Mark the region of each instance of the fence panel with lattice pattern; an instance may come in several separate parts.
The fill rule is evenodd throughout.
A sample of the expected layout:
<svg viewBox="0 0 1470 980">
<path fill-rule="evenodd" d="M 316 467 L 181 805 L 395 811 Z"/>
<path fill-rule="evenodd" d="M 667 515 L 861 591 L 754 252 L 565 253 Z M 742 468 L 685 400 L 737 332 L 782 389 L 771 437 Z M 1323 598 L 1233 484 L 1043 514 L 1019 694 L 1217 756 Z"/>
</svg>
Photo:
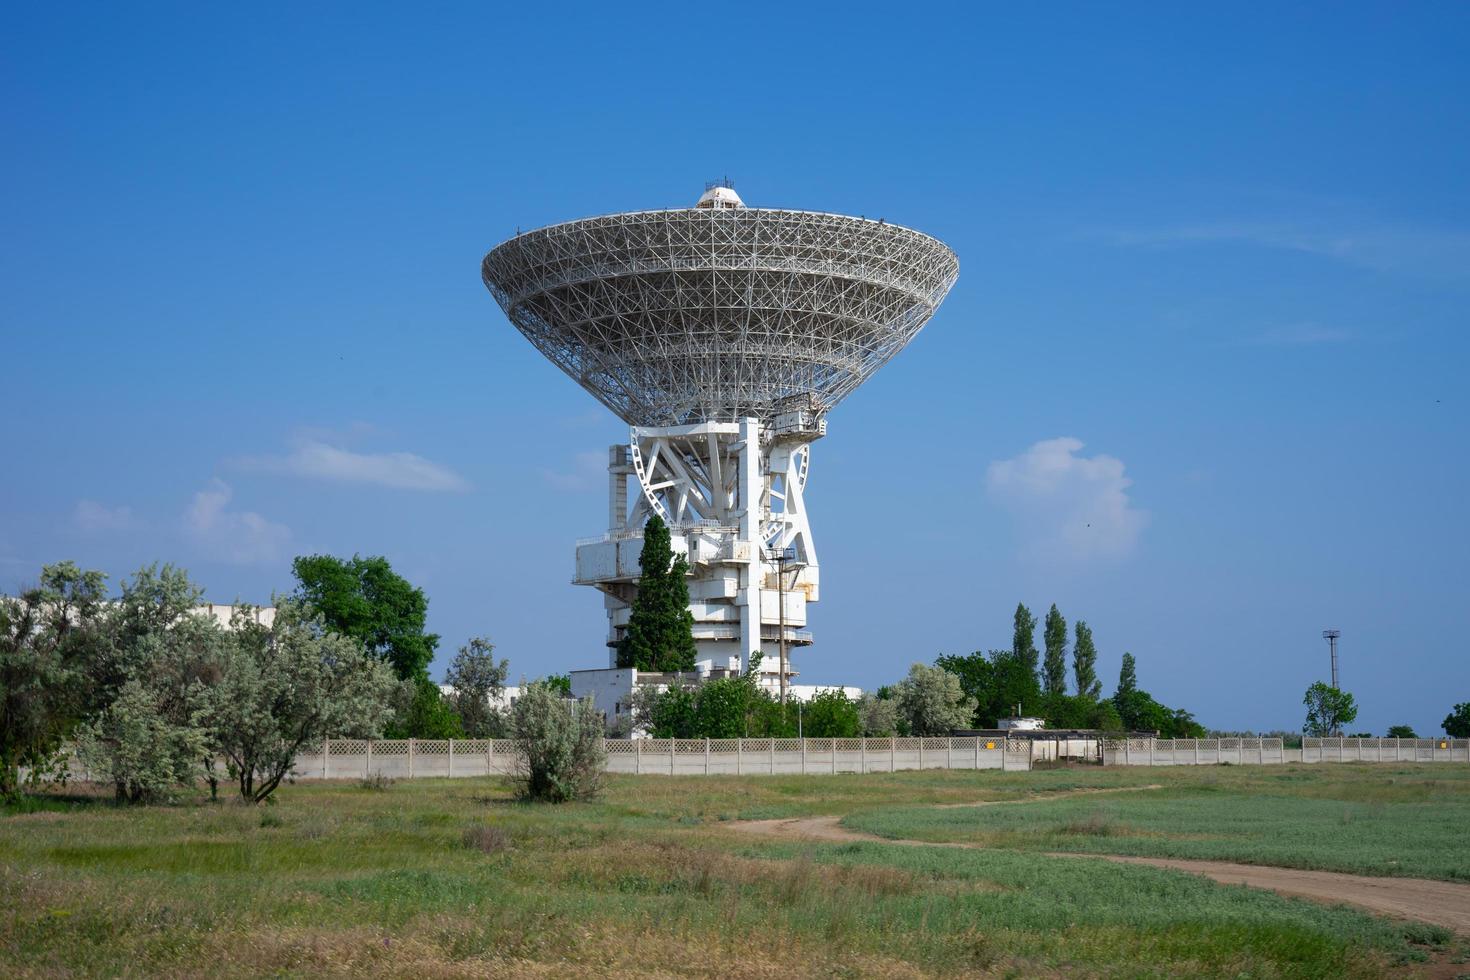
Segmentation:
<svg viewBox="0 0 1470 980">
<path fill-rule="evenodd" d="M 1031 769 L 1033 762 L 1050 757 L 1037 749 L 1044 741 L 997 736 L 770 739 L 610 739 L 605 742 L 608 772 L 632 774 L 721 775 L 866 773 L 926 769 Z M 1264 765 L 1298 761 L 1310 763 L 1470 762 L 1470 739 L 1304 738 L 1300 749 L 1287 749 L 1281 738 L 1162 739 L 1131 737 L 1097 739 L 1096 747 L 1104 765 Z M 514 774 L 518 748 L 513 740 L 376 740 L 334 739 L 308 746 L 296 759 L 296 779 L 359 779 L 373 775 L 391 778 L 460 777 Z"/>
</svg>

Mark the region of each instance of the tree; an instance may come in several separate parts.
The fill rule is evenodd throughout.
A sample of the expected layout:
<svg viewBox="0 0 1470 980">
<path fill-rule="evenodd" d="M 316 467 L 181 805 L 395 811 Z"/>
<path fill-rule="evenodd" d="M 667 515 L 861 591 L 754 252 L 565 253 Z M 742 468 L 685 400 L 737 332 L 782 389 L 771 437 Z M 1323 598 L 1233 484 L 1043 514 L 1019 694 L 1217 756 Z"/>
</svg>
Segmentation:
<svg viewBox="0 0 1470 980">
<path fill-rule="evenodd" d="M 440 637 L 426 632 L 427 598 L 422 591 L 394 572 L 386 558 L 356 556 L 349 560 L 323 555 L 296 557 L 292 568 L 299 585 L 294 596 L 319 614 L 328 630 L 360 641 L 369 653 L 389 663 L 401 681 L 426 676 Z"/>
<path fill-rule="evenodd" d="M 1067 628 L 1065 619 L 1060 613 L 1056 605 L 1052 604 L 1045 618 L 1044 634 L 1045 652 L 1043 672 L 1044 678 L 1044 689 L 1047 694 L 1066 694 L 1066 662 Z"/>
<path fill-rule="evenodd" d="M 1136 664 L 1135 659 L 1131 653 L 1125 652 L 1122 658 L 1122 664 L 1115 696 L 1128 694 L 1136 690 L 1137 686 Z"/>
<path fill-rule="evenodd" d="M 1136 662 L 1131 654 L 1125 652 L 1118 687 L 1111 700 L 1123 728 L 1128 731 L 1153 732 L 1164 738 L 1196 738 L 1205 736 L 1205 729 L 1194 718 L 1191 713 L 1183 709 L 1169 709 L 1137 686 Z"/>
<path fill-rule="evenodd" d="M 566 698 L 572 697 L 571 683 L 569 674 L 553 674 L 549 675 L 544 679 L 546 684 L 561 697 Z"/>
<path fill-rule="evenodd" d="M 1171 738 L 1183 738 L 1196 739 L 1205 737 L 1207 733 L 1206 729 L 1196 721 L 1192 713 L 1182 708 L 1172 711 L 1172 717 L 1162 733 L 1162 737 Z"/>
<path fill-rule="evenodd" d="M 785 737 L 785 721 L 781 708 L 757 684 L 760 659 L 758 653 L 740 675 L 709 680 L 695 687 L 675 684 L 660 692 L 650 686 L 640 687 L 629 700 L 630 728 L 644 727 L 656 738 L 698 738 Z"/>
<path fill-rule="evenodd" d="M 445 676 L 446 683 L 454 689 L 449 699 L 461 722 L 465 735 L 475 739 L 495 737 L 500 734 L 504 723 L 497 706 L 503 694 L 508 673 L 508 660 L 502 659 L 497 662 L 494 656 L 494 645 L 484 638 L 474 637 L 461 647 L 449 666 Z"/>
<path fill-rule="evenodd" d="M 1303 703 L 1308 709 L 1303 731 L 1308 735 L 1317 737 L 1328 736 L 1340 732 L 1342 726 L 1351 722 L 1357 717 L 1357 707 L 1351 694 L 1317 681 L 1307 689 Z"/>
<path fill-rule="evenodd" d="M 974 699 L 964 694 L 957 676 L 941 668 L 917 663 L 912 666 L 908 675 L 897 687 L 896 695 L 898 716 L 906 722 L 911 733 L 915 735 L 946 735 L 953 729 L 966 727 L 971 723 L 976 707 Z"/>
<path fill-rule="evenodd" d="M 820 738 L 851 738 L 860 736 L 863 727 L 859 714 L 858 703 L 849 699 L 842 689 L 827 689 L 817 693 L 804 704 L 803 730 L 806 736 Z"/>
<path fill-rule="evenodd" d="M 750 706 L 748 717 L 748 737 L 773 738 L 795 738 L 802 730 L 799 704 L 792 698 L 784 705 L 764 689 L 757 687 Z"/>
<path fill-rule="evenodd" d="M 1018 603 L 1013 622 L 1013 642 L 1012 651 L 1030 671 L 1034 676 L 1037 671 L 1039 655 L 1033 639 L 1037 621 L 1025 605 Z"/>
<path fill-rule="evenodd" d="M 102 614 L 105 597 L 105 575 L 97 571 L 83 571 L 70 561 L 43 567 L 38 586 L 24 590 L 18 597 L 0 596 L 0 798 L 15 797 L 20 791 L 19 770 L 23 765 L 34 775 L 47 768 L 82 718 L 85 696 L 85 670 L 105 643 Z"/>
<path fill-rule="evenodd" d="M 126 682 L 102 712 L 79 732 L 77 747 L 79 757 L 90 770 L 114 783 L 118 802 L 141 803 L 167 799 L 175 788 L 192 785 L 201 773 L 208 743 L 208 732 L 198 724 L 198 714 L 186 724 L 176 724 L 159 705 L 156 691 L 135 678 Z"/>
<path fill-rule="evenodd" d="M 1470 738 L 1470 702 L 1456 704 L 1450 714 L 1446 716 L 1442 724 L 1443 729 L 1447 735 L 1456 738 Z"/>
<path fill-rule="evenodd" d="M 935 665 L 955 675 L 959 679 L 961 688 L 965 694 L 976 701 L 977 708 L 971 724 L 976 727 L 994 727 L 994 719 L 989 717 L 989 709 L 995 698 L 997 672 L 991 660 L 986 658 L 979 650 L 967 655 L 942 655 L 936 659 Z"/>
<path fill-rule="evenodd" d="M 1394 725 L 1389 728 L 1386 734 L 1387 738 L 1401 738 L 1416 739 L 1418 737 L 1411 725 Z"/>
<path fill-rule="evenodd" d="M 1145 691 L 1136 690 L 1112 699 L 1112 703 L 1124 728 L 1130 731 L 1155 732 L 1162 738 L 1204 738 L 1205 730 L 1186 709 L 1172 709 L 1160 703 Z"/>
<path fill-rule="evenodd" d="M 197 614 L 204 593 L 183 568 L 148 565 L 123 582 L 119 599 L 105 613 L 107 638 L 103 655 L 92 660 L 88 674 L 90 724 L 83 730 L 79 748 L 89 769 L 113 782 L 118 800 L 137 803 L 165 799 L 178 787 L 192 785 L 201 774 L 209 779 L 212 791 L 218 788 L 214 770 L 215 752 L 206 723 L 210 691 L 221 675 L 223 631 L 212 617 Z"/>
<path fill-rule="evenodd" d="M 694 738 L 697 722 L 695 693 L 692 687 L 675 684 L 662 692 L 657 692 L 656 688 L 646 687 L 635 693 L 632 708 L 636 724 L 644 724 L 653 738 Z M 650 703 L 644 708 L 638 695 L 645 693 Z"/>
<path fill-rule="evenodd" d="M 384 729 L 384 737 L 392 739 L 416 738 L 436 740 L 464 738 L 465 734 L 461 719 L 449 698 L 445 697 L 441 689 L 425 675 L 397 682 L 390 697 L 391 715 Z"/>
<path fill-rule="evenodd" d="M 976 700 L 976 708 L 972 725 L 982 728 L 996 728 L 1001 718 L 1009 717 L 1015 712 L 1038 712 L 1042 703 L 1042 692 L 1036 673 L 1026 654 L 1018 654 L 1013 650 L 991 650 L 988 656 L 978 651 L 966 656 L 942 656 L 935 662 L 937 666 L 956 675 L 965 694 Z"/>
<path fill-rule="evenodd" d="M 694 738 L 738 738 L 746 736 L 748 716 L 755 693 L 753 679 L 743 676 L 710 679 L 699 686 L 695 693 L 695 723 Z"/>
<path fill-rule="evenodd" d="M 1094 702 L 1095 706 L 1088 727 L 1110 733 L 1118 733 L 1124 731 L 1125 727 L 1118 711 L 1113 701 L 1109 699 L 1105 699 Z"/>
<path fill-rule="evenodd" d="M 563 699 L 542 680 L 524 685 L 510 715 L 511 733 L 517 744 L 517 795 L 524 799 L 556 803 L 594 798 L 600 791 L 606 762 L 603 722 L 590 697 L 575 702 Z"/>
<path fill-rule="evenodd" d="M 672 554 L 670 531 L 656 513 L 646 522 L 640 559 L 640 577 L 627 628 L 618 650 L 618 666 L 646 671 L 690 671 L 695 667 L 696 647 L 692 632 L 694 620 L 690 610 L 687 581 L 688 565 L 686 556 Z"/>
<path fill-rule="evenodd" d="M 331 631 L 300 601 L 288 600 L 279 604 L 272 625 L 260 624 L 239 609 L 225 638 L 221 678 L 211 691 L 209 722 L 213 737 L 238 782 L 241 797 L 254 803 L 266 799 L 291 772 L 295 758 L 302 747 L 328 737 L 375 737 L 390 714 L 389 700 L 395 684 L 393 670 L 355 639 Z"/>
<path fill-rule="evenodd" d="M 990 727 L 998 727 L 1000 717 L 1010 717 L 1014 711 L 1023 715 L 1038 708 L 1042 697 L 1041 687 L 1034 666 L 1034 655 L 1030 661 L 1012 651 L 991 651 L 990 657 L 994 674 L 994 691 L 989 710 L 981 714 Z"/>
<path fill-rule="evenodd" d="M 1097 652 L 1094 643 L 1091 628 L 1083 621 L 1079 620 L 1075 625 L 1075 641 L 1073 654 L 1074 676 L 1079 696 L 1095 700 L 1100 697 L 1101 685 L 1096 672 Z"/>
<path fill-rule="evenodd" d="M 897 721 L 897 702 L 892 698 L 883 698 L 871 692 L 865 692 L 858 701 L 857 708 L 863 735 L 877 737 L 891 736 L 895 733 Z"/>
</svg>

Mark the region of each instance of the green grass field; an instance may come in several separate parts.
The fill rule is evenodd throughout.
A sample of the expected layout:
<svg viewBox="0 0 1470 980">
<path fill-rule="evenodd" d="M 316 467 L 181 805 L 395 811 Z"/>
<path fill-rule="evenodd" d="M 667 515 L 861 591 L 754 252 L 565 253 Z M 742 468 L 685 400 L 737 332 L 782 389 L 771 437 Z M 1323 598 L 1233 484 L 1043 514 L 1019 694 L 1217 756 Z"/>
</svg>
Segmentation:
<svg viewBox="0 0 1470 980">
<path fill-rule="evenodd" d="M 1284 862 L 1323 867 L 1322 828 L 1353 830 L 1347 859 L 1377 873 L 1460 875 L 1463 857 L 1432 852 L 1443 825 L 1464 817 L 1466 775 L 1448 766 L 1075 770 L 1013 774 L 940 772 L 810 777 L 619 777 L 601 802 L 553 808 L 513 803 L 501 780 L 422 780 L 374 791 L 349 783 L 286 786 L 276 805 L 258 808 L 198 801 L 169 807 L 119 808 L 100 798 L 51 798 L 0 820 L 0 976 L 161 975 L 674 976 L 1137 976 L 1366 977 L 1416 970 L 1429 954 L 1445 962 L 1467 953 L 1446 932 L 1151 868 L 1059 859 L 1031 852 L 1070 839 L 1105 851 L 1156 838 L 1172 845 L 1209 832 L 1230 841 L 1252 822 L 1260 829 L 1251 846 Z M 1007 821 L 992 850 L 798 843 L 729 832 L 726 820 L 820 814 L 845 815 L 848 823 L 902 836 L 981 840 L 980 816 Z M 967 810 L 921 811 L 922 804 L 1025 797 L 1064 789 L 1166 783 L 1166 791 Z M 1229 817 L 1229 831 L 1191 829 L 1211 815 L 1201 798 Z M 1070 833 L 1072 823 L 1117 827 L 1120 832 Z M 1413 868 L 1386 865 L 1389 852 L 1413 854 Z M 1155 797 L 1167 816 L 1149 816 Z M 1305 818 L 1317 832 L 1291 829 Z"/>
<path fill-rule="evenodd" d="M 1146 793 L 1072 798 L 1007 807 L 972 809 L 890 808 L 857 812 L 844 819 L 844 826 L 890 838 L 962 842 L 1013 849 L 1102 853 L 1219 860 L 1364 874 L 1470 881 L 1470 766 L 1375 765 L 1277 768 L 1207 768 L 1186 779 L 1169 778 L 1165 789 Z"/>
</svg>

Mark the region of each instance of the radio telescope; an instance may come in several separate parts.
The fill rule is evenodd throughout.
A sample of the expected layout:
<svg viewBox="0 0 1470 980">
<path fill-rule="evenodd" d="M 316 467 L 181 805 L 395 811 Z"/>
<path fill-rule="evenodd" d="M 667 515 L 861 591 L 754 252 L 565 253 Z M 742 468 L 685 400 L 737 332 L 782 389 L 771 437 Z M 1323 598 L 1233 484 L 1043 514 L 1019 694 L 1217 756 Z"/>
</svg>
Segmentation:
<svg viewBox="0 0 1470 980">
<path fill-rule="evenodd" d="M 803 211 L 747 208 L 730 185 L 710 185 L 693 208 L 622 213 L 571 221 L 520 234 L 489 251 L 482 263 L 482 280 L 513 324 L 549 359 L 632 427 L 628 443 L 609 450 L 609 531 L 577 544 L 575 581 L 601 590 L 609 618 L 608 646 L 617 647 L 636 595 L 644 523 L 655 512 L 670 525 L 675 552 L 686 551 L 692 571 L 689 586 L 700 672 L 740 669 L 757 652 L 772 666 L 777 647 L 809 645 L 805 606 L 819 599 L 819 568 L 803 497 L 814 441 L 826 433 L 826 414 L 908 344 L 938 308 L 959 275 L 954 252 L 933 237 L 879 220 Z M 782 691 L 791 672 L 783 663 L 778 672 Z"/>
</svg>

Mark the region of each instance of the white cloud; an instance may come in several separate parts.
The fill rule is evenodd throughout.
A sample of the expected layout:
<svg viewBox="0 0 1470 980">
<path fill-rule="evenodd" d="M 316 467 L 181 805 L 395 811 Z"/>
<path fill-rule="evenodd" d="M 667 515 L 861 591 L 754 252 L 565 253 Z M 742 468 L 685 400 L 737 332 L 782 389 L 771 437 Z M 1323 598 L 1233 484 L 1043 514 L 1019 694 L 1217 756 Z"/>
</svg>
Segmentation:
<svg viewBox="0 0 1470 980">
<path fill-rule="evenodd" d="M 428 491 L 463 491 L 469 489 L 468 482 L 451 470 L 412 453 L 360 453 L 337 447 L 313 436 L 298 440 L 292 452 L 285 456 L 248 457 L 236 461 L 238 465 L 253 470 L 343 482 L 372 484 L 391 488 Z"/>
<path fill-rule="evenodd" d="M 571 492 L 584 492 L 606 486 L 608 458 L 607 450 L 579 452 L 573 458 L 569 469 L 557 471 L 542 469 L 542 477 L 552 487 L 559 490 Z"/>
<path fill-rule="evenodd" d="M 221 560 L 237 564 L 254 564 L 275 561 L 284 554 L 291 537 L 289 529 L 284 525 L 272 522 L 255 512 L 228 510 L 233 490 L 222 480 L 214 479 L 207 488 L 196 493 L 184 517 L 184 529 L 196 543 Z"/>
<path fill-rule="evenodd" d="M 85 531 L 114 531 L 130 529 L 136 525 L 136 520 L 130 508 L 126 506 L 110 507 L 91 500 L 81 500 L 77 504 L 73 514 L 73 523 L 79 529 Z"/>
<path fill-rule="evenodd" d="M 1133 482 L 1124 475 L 1124 462 L 1108 455 L 1085 457 L 1078 454 L 1084 445 L 1079 439 L 1064 437 L 1037 442 L 1015 458 L 990 463 L 986 479 L 989 495 L 1013 514 L 1023 535 L 1025 556 L 1047 562 L 1081 562 L 1123 558 L 1132 552 L 1148 519 L 1147 513 L 1134 507 L 1126 492 Z"/>
</svg>

